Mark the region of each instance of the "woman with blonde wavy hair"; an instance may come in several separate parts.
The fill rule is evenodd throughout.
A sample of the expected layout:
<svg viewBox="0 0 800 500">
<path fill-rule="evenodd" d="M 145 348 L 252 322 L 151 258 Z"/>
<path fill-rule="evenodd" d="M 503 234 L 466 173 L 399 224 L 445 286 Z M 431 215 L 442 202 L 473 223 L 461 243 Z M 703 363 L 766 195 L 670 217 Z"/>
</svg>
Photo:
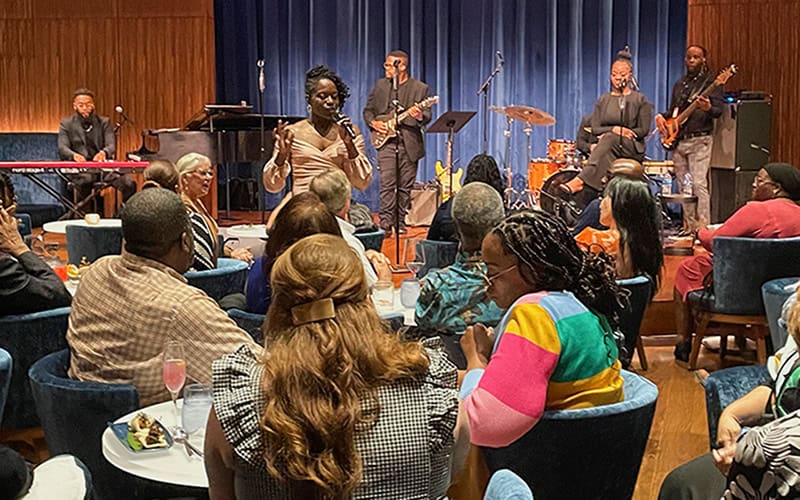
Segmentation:
<svg viewBox="0 0 800 500">
<path fill-rule="evenodd" d="M 455 368 L 447 359 L 437 338 L 429 343 L 406 342 L 389 332 L 373 308 L 361 261 L 342 238 L 319 233 L 296 242 L 278 258 L 271 273 L 272 299 L 264 326 L 268 354 L 259 360 L 245 347 L 213 363 L 214 405 L 207 428 L 205 457 L 211 498 L 320 498 L 439 498 L 447 494 L 458 410 Z"/>
</svg>

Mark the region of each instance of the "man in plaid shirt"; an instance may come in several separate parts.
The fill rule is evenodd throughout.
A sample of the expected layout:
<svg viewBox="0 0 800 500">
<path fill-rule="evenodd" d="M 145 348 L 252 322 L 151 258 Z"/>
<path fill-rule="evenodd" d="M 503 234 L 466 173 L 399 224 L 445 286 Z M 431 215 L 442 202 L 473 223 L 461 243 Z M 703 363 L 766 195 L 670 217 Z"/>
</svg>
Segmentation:
<svg viewBox="0 0 800 500">
<path fill-rule="evenodd" d="M 67 339 L 71 352 L 70 376 L 85 381 L 132 384 L 137 388 L 142 406 L 169 400 L 170 396 L 162 380 L 162 355 L 165 343 L 172 340 L 180 342 L 185 350 L 187 383 L 211 383 L 211 362 L 246 343 L 254 353 L 261 353 L 261 348 L 222 311 L 215 302 L 202 291 L 188 285 L 182 275 L 190 266 L 193 256 L 192 232 L 184 205 L 177 195 L 165 189 L 149 189 L 135 195 L 127 202 L 121 213 L 122 228 L 125 245 L 122 255 L 104 257 L 93 263 L 83 275 L 72 303 Z"/>
</svg>

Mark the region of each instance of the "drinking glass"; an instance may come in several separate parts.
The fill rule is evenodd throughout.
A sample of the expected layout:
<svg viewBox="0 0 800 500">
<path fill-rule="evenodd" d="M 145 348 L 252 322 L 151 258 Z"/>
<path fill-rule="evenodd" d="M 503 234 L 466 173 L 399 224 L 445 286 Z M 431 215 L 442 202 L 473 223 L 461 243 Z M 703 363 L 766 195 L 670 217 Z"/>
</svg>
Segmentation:
<svg viewBox="0 0 800 500">
<path fill-rule="evenodd" d="M 405 242 L 404 261 L 406 266 L 415 278 L 417 276 L 419 271 L 424 267 L 425 261 L 424 256 L 421 252 L 417 252 L 418 243 L 422 240 L 418 239 L 413 239 L 409 238 Z"/>
<path fill-rule="evenodd" d="M 176 427 L 178 427 L 178 420 L 177 397 L 186 380 L 186 365 L 183 345 L 177 341 L 169 341 L 164 345 L 162 368 L 162 376 L 166 387 L 171 395 L 174 407 Z"/>
<path fill-rule="evenodd" d="M 373 301 L 377 309 L 385 310 L 394 308 L 394 290 L 393 283 L 387 280 L 385 281 L 382 280 L 375 283 L 373 287 L 372 295 Z"/>
<path fill-rule="evenodd" d="M 191 434 L 205 427 L 212 404 L 212 389 L 211 385 L 203 384 L 190 384 L 185 387 L 183 393 L 182 418 L 182 424 L 183 428 L 187 434 Z"/>
<path fill-rule="evenodd" d="M 419 279 L 413 278 L 403 280 L 401 287 L 400 294 L 401 304 L 407 309 L 414 308 L 420 293 L 420 284 Z"/>
</svg>

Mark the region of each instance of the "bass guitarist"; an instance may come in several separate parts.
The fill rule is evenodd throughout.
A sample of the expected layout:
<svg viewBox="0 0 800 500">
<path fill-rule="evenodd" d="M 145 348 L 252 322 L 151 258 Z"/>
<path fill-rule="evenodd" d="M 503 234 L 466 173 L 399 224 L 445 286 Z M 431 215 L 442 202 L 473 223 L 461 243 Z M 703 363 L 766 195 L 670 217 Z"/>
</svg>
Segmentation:
<svg viewBox="0 0 800 500">
<path fill-rule="evenodd" d="M 410 204 L 411 192 L 417 173 L 417 163 L 425 154 L 423 135 L 423 126 L 431 120 L 430 108 L 416 105 L 430 95 L 428 85 L 409 76 L 408 71 L 408 55 L 403 51 L 397 50 L 389 53 L 384 61 L 384 71 L 385 77 L 377 81 L 370 94 L 363 112 L 364 119 L 371 130 L 382 133 L 387 130 L 387 122 L 393 115 L 393 77 L 397 76 L 397 98 L 399 102 L 398 114 L 407 110 L 409 116 L 400 122 L 396 137 L 390 139 L 377 150 L 378 167 L 380 172 L 380 198 L 379 223 L 381 228 L 385 230 L 387 235 L 391 234 L 391 228 L 395 226 L 395 204 L 399 204 L 399 233 L 405 233 L 405 216 Z M 395 149 L 396 145 L 398 149 L 399 169 L 399 180 L 397 176 Z"/>
<path fill-rule="evenodd" d="M 655 121 L 662 138 L 668 137 L 670 133 L 667 121 L 688 107 L 693 101 L 697 100 L 697 108 L 679 128 L 676 145 L 672 147 L 675 176 L 675 180 L 681 188 L 687 172 L 691 174 L 693 185 L 693 194 L 698 197 L 698 221 L 687 221 L 686 227 L 702 227 L 710 222 L 709 168 L 711 160 L 713 120 L 722 114 L 722 87 L 716 87 L 707 98 L 700 95 L 704 89 L 713 83 L 715 78 L 707 64 L 707 50 L 699 45 L 691 45 L 687 48 L 685 57 L 686 75 L 675 83 L 672 92 L 669 111 L 656 115 Z"/>
</svg>

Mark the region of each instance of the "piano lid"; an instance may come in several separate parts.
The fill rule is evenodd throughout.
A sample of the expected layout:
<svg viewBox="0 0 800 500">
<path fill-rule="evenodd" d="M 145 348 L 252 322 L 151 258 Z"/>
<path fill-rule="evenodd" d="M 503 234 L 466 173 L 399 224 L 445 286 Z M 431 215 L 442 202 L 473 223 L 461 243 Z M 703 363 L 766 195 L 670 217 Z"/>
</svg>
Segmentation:
<svg viewBox="0 0 800 500">
<path fill-rule="evenodd" d="M 252 105 L 248 105 L 245 100 L 238 104 L 205 104 L 202 108 L 192 115 L 188 122 L 184 125 L 183 129 L 190 130 L 196 130 L 209 129 L 211 120 L 222 116 L 241 115 L 249 113 L 252 109 Z"/>
</svg>

